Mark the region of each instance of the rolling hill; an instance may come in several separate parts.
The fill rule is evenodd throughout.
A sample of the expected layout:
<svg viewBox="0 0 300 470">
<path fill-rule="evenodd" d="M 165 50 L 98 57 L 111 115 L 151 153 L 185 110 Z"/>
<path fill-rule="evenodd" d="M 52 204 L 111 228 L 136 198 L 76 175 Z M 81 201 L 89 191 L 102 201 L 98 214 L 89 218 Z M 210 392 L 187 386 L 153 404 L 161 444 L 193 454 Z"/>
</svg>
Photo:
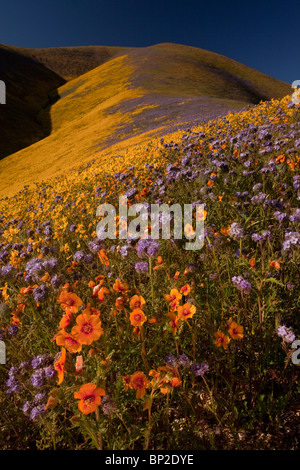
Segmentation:
<svg viewBox="0 0 300 470">
<path fill-rule="evenodd" d="M 11 55 L 9 74 L 4 66 L 0 69 L 10 94 L 15 94 L 11 84 L 18 84 L 25 79 L 18 71 L 28 74 L 33 82 L 41 85 L 42 92 L 37 93 L 40 85 L 33 86 L 32 82 L 26 82 L 28 89 L 34 89 L 34 96 L 26 100 L 31 103 L 31 113 L 36 119 L 31 128 L 35 140 L 22 149 L 8 156 L 0 161 L 1 184 L 0 193 L 2 197 L 21 189 L 24 185 L 47 179 L 87 161 L 122 152 L 149 139 L 167 134 L 179 128 L 183 129 L 245 107 L 273 98 L 279 98 L 291 93 L 289 85 L 221 55 L 194 47 L 168 43 L 140 48 L 112 48 L 101 46 L 92 46 L 88 48 L 68 48 L 29 50 L 1 46 L 0 59 L 4 51 Z M 6 112 L 11 114 L 4 127 L 8 142 L 15 139 L 27 118 L 26 109 L 19 109 L 16 120 L 8 105 Z M 19 66 L 23 59 L 25 66 Z"/>
</svg>

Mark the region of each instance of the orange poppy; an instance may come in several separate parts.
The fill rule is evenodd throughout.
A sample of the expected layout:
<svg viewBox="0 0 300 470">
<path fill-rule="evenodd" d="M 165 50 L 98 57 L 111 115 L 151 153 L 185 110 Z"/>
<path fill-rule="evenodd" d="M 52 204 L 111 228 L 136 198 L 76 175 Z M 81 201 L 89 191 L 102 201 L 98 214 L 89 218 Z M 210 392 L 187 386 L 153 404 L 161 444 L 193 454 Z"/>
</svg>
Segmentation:
<svg viewBox="0 0 300 470">
<path fill-rule="evenodd" d="M 26 287 L 22 287 L 20 290 L 20 294 L 23 295 L 25 295 L 31 293 L 34 289 L 38 287 L 38 286 L 36 283 L 35 285 Z"/>
<path fill-rule="evenodd" d="M 107 266 L 109 265 L 109 260 L 107 256 L 106 251 L 105 249 L 101 249 L 98 254 L 99 259 L 101 262 L 103 264 Z"/>
<path fill-rule="evenodd" d="M 202 209 L 201 205 L 197 210 L 195 216 L 197 221 L 206 220 L 207 215 L 207 211 Z"/>
<path fill-rule="evenodd" d="M 221 228 L 221 233 L 226 236 L 229 234 L 229 231 L 231 227 L 229 224 L 229 226 Z"/>
<path fill-rule="evenodd" d="M 270 267 L 273 267 L 277 270 L 281 269 L 280 268 L 280 263 L 277 261 L 273 261 L 271 262 L 270 263 Z"/>
<path fill-rule="evenodd" d="M 84 304 L 83 303 L 81 299 L 74 293 L 69 292 L 65 292 L 63 291 L 58 298 L 58 302 L 60 303 L 62 309 L 67 313 L 77 313 L 79 309 L 79 307 Z"/>
<path fill-rule="evenodd" d="M 184 231 L 187 238 L 193 237 L 195 235 L 195 231 L 192 226 L 191 224 L 186 224 L 184 228 Z"/>
<path fill-rule="evenodd" d="M 20 319 L 19 318 L 20 312 L 18 310 L 15 312 L 11 312 L 12 317 L 11 324 L 22 326 L 20 325 L 22 324 Z"/>
<path fill-rule="evenodd" d="M 127 299 L 126 298 L 126 297 L 121 296 L 116 299 L 115 304 L 116 309 L 118 312 L 122 310 L 125 304 Z"/>
<path fill-rule="evenodd" d="M 185 320 L 189 319 L 187 318 L 192 318 L 196 311 L 196 307 L 193 305 L 189 303 L 185 303 L 183 306 L 179 306 L 177 310 L 178 312 L 178 318 L 184 321 Z"/>
<path fill-rule="evenodd" d="M 129 388 L 132 389 L 131 380 L 130 376 L 129 375 L 125 375 L 123 378 L 124 385 L 125 389 L 125 393 Z"/>
<path fill-rule="evenodd" d="M 231 322 L 228 331 L 232 339 L 242 339 L 244 335 L 243 334 L 243 326 L 239 325 L 235 322 Z"/>
<path fill-rule="evenodd" d="M 87 307 L 82 311 L 82 314 L 87 314 L 100 316 L 100 310 L 96 308 L 92 307 L 91 306 L 89 303 L 85 306 Z"/>
<path fill-rule="evenodd" d="M 217 346 L 218 347 L 223 346 L 224 349 L 227 349 L 228 345 L 230 341 L 230 338 L 221 331 L 220 330 L 215 333 L 214 334 L 215 338 L 216 338 L 214 342 Z"/>
<path fill-rule="evenodd" d="M 135 308 L 130 314 L 130 321 L 133 326 L 138 327 L 143 325 L 147 320 L 147 318 L 144 313 L 140 308 Z"/>
<path fill-rule="evenodd" d="M 74 398 L 79 399 L 78 407 L 81 412 L 86 415 L 91 413 L 95 411 L 97 407 L 101 404 L 101 396 L 105 396 L 105 389 L 98 387 L 93 383 L 88 383 L 82 386 L 78 392 L 74 392 Z"/>
<path fill-rule="evenodd" d="M 187 296 L 190 292 L 191 289 L 189 285 L 187 284 L 185 285 L 180 289 L 180 293 L 184 295 L 185 296 Z"/>
<path fill-rule="evenodd" d="M 179 327 L 181 323 L 181 320 L 176 316 L 174 312 L 170 311 L 168 315 L 170 317 L 171 321 L 169 323 L 170 326 L 172 330 L 173 335 L 174 334 L 176 334 Z"/>
<path fill-rule="evenodd" d="M 57 371 L 58 375 L 58 383 L 56 384 L 60 385 L 62 382 L 64 378 L 65 368 L 66 354 L 66 350 L 63 346 L 60 358 L 54 363 L 54 369 Z"/>
<path fill-rule="evenodd" d="M 82 347 L 81 343 L 76 340 L 72 335 L 68 333 L 63 329 L 56 335 L 55 340 L 56 338 L 56 344 L 59 346 L 64 346 L 68 351 L 72 353 L 79 352 L 82 348 Z"/>
<path fill-rule="evenodd" d="M 110 294 L 109 290 L 105 287 L 101 287 L 101 288 L 98 293 L 98 300 L 102 303 L 104 301 L 104 297 L 105 295 L 109 295 Z"/>
<path fill-rule="evenodd" d="M 97 284 L 93 285 L 95 286 L 89 286 L 92 287 L 93 291 L 92 295 L 93 297 L 97 297 L 100 287 L 100 284 L 95 285 Z"/>
<path fill-rule="evenodd" d="M 139 308 L 137 309 L 141 309 L 145 303 L 145 301 L 143 297 L 141 296 L 135 295 L 131 298 L 130 303 L 130 309 L 133 310 Z"/>
<path fill-rule="evenodd" d="M 136 398 L 143 398 L 146 392 L 146 388 L 150 387 L 149 386 L 149 382 L 147 378 L 143 372 L 138 371 L 133 374 L 131 378 L 130 383 L 133 389 L 137 391 L 136 396 Z"/>
<path fill-rule="evenodd" d="M 116 280 L 113 286 L 113 289 L 118 292 L 126 292 L 128 289 L 128 285 L 125 283 L 123 283 L 119 280 L 121 279 L 116 279 Z"/>
<path fill-rule="evenodd" d="M 65 314 L 61 319 L 59 324 L 59 328 L 62 329 L 66 328 L 70 323 L 71 322 L 71 318 L 72 314 Z"/>
<path fill-rule="evenodd" d="M 158 256 L 156 262 L 157 265 L 162 265 L 163 264 L 163 260 L 161 256 Z"/>
<path fill-rule="evenodd" d="M 159 388 L 161 393 L 165 394 L 172 390 L 169 389 L 179 386 L 182 382 L 176 375 L 175 371 L 168 366 L 165 367 L 158 367 L 157 371 L 156 369 L 151 369 L 148 375 L 154 378 L 151 381 L 151 386 L 155 389 Z"/>
<path fill-rule="evenodd" d="M 170 382 L 170 386 L 172 387 L 176 387 L 180 385 L 182 383 L 180 379 L 178 377 L 174 377 Z"/>
<path fill-rule="evenodd" d="M 174 309 L 176 308 L 179 303 L 179 301 L 182 297 L 182 294 L 177 291 L 179 290 L 175 289 L 171 289 L 169 296 L 167 293 L 165 296 L 166 301 L 169 302 L 171 308 Z"/>
<path fill-rule="evenodd" d="M 71 332 L 72 336 L 78 340 L 81 344 L 90 345 L 94 341 L 98 340 L 103 333 L 103 330 L 101 326 L 101 320 L 97 315 L 81 314 L 76 319 L 77 325 L 73 327 Z"/>
<path fill-rule="evenodd" d="M 285 155 L 283 154 L 281 155 L 279 155 L 276 159 L 277 164 L 282 163 L 284 163 L 285 159 Z"/>
</svg>

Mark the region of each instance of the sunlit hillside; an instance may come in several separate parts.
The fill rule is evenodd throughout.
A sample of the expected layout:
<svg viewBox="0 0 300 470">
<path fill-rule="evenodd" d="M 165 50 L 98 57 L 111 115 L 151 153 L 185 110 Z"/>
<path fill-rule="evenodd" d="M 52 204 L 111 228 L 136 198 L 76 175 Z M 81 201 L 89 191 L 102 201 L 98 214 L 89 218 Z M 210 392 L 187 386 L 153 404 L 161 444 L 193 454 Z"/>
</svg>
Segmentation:
<svg viewBox="0 0 300 470">
<path fill-rule="evenodd" d="M 185 129 L 199 123 L 257 103 L 261 101 L 284 96 L 290 92 L 289 85 L 267 76 L 244 65 L 220 55 L 193 47 L 167 43 L 148 47 L 123 50 L 109 48 L 104 63 L 59 87 L 57 91 L 58 100 L 47 108 L 51 128 L 48 136 L 28 147 L 5 158 L 0 164 L 0 170 L 2 177 L 0 195 L 4 197 L 22 189 L 25 184 L 32 184 L 52 177 L 93 159 L 104 160 L 125 153 L 133 146 L 146 145 L 149 139 L 162 136 L 178 129 Z M 59 52 L 53 63 L 53 50 L 49 56 L 44 50 L 44 64 L 63 74 L 57 67 Z M 66 70 L 70 70 L 68 61 L 66 61 Z M 109 60 L 109 54 L 114 55 Z"/>
</svg>

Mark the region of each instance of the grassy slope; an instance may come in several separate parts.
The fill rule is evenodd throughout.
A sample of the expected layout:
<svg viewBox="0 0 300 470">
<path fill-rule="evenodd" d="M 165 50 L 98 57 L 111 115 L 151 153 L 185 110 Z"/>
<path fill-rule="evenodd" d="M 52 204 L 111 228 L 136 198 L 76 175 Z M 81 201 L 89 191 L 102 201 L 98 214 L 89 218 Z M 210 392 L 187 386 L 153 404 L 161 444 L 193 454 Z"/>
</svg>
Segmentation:
<svg viewBox="0 0 300 470">
<path fill-rule="evenodd" d="M 106 159 L 117 153 L 127 151 L 132 145 L 138 145 L 154 136 L 163 135 L 178 128 L 183 128 L 226 113 L 272 97 L 282 97 L 290 92 L 290 86 L 223 56 L 193 47 L 167 43 L 145 48 L 137 48 L 121 51 L 98 67 L 68 82 L 59 89 L 60 100 L 51 107 L 51 117 L 52 133 L 47 138 L 6 158 L 0 165 L 0 170 L 4 177 L 1 185 L 0 196 L 10 195 L 27 184 L 47 179 L 93 158 Z"/>
</svg>

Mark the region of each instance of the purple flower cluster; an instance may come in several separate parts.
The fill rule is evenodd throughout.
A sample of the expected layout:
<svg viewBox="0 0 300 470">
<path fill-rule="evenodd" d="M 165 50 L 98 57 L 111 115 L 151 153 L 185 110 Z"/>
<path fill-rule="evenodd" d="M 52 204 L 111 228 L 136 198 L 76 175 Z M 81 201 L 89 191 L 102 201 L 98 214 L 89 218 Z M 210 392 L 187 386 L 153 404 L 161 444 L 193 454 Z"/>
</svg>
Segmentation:
<svg viewBox="0 0 300 470">
<path fill-rule="evenodd" d="M 12 366 L 8 373 L 8 380 L 6 381 L 7 391 L 7 395 L 24 391 L 28 392 L 30 388 L 30 385 L 36 388 L 40 388 L 44 385 L 47 385 L 51 379 L 55 376 L 56 372 L 53 366 L 53 358 L 44 354 L 45 355 L 39 355 L 30 361 L 22 362 L 18 367 Z M 45 412 L 45 405 L 44 400 L 46 396 L 46 391 L 35 393 L 33 400 L 25 402 L 22 409 L 25 415 L 28 416 L 31 420 L 35 420 Z"/>
<path fill-rule="evenodd" d="M 293 177 L 293 185 L 294 189 L 299 190 L 300 188 L 300 175 L 296 175 L 294 176 Z M 299 143 L 300 145 L 300 142 Z"/>
<path fill-rule="evenodd" d="M 58 266 L 58 262 L 56 258 L 52 258 L 48 260 L 43 260 L 39 258 L 32 258 L 26 265 L 25 270 L 26 272 L 25 281 L 29 283 L 38 282 L 44 274 L 49 273 L 54 273 Z"/>
<path fill-rule="evenodd" d="M 51 279 L 51 285 L 55 288 L 59 288 L 65 281 L 65 279 L 63 275 L 61 274 L 55 274 Z"/>
<path fill-rule="evenodd" d="M 38 304 L 45 300 L 47 298 L 48 294 L 48 288 L 45 284 L 41 284 L 40 286 L 33 289 L 33 296 L 35 300 Z"/>
<path fill-rule="evenodd" d="M 15 267 L 8 263 L 8 264 L 1 267 L 0 272 L 0 276 L 7 278 L 11 278 L 15 275 L 16 271 Z"/>
<path fill-rule="evenodd" d="M 8 373 L 8 379 L 6 382 L 7 390 L 7 394 L 9 394 L 21 391 L 21 384 L 19 381 L 20 369 L 15 367 L 11 367 Z"/>
<path fill-rule="evenodd" d="M 285 238 L 283 242 L 282 247 L 283 251 L 288 251 L 292 249 L 300 246 L 300 233 L 298 232 L 294 232 L 290 231 L 285 233 Z"/>
<path fill-rule="evenodd" d="M 103 240 L 99 239 L 100 238 L 96 238 L 92 240 L 88 243 L 88 246 L 91 252 L 95 254 L 99 252 L 101 248 L 102 246 L 103 248 Z"/>
<path fill-rule="evenodd" d="M 243 237 L 244 233 L 243 228 L 240 223 L 234 222 L 231 226 L 228 233 L 234 240 L 239 240 Z"/>
<path fill-rule="evenodd" d="M 55 373 L 53 366 L 53 358 L 49 356 L 45 355 L 39 355 L 32 360 L 31 365 L 35 372 L 31 376 L 31 383 L 35 388 L 39 388 L 44 385 L 44 378 L 50 378 L 54 377 Z"/>
<path fill-rule="evenodd" d="M 284 325 L 277 327 L 277 335 L 282 338 L 285 342 L 290 343 L 292 343 L 296 338 L 296 337 L 291 328 L 289 328 Z"/>
<path fill-rule="evenodd" d="M 240 275 L 238 276 L 234 276 L 232 277 L 232 281 L 235 287 L 239 290 L 245 294 L 249 294 L 251 290 L 252 286 L 250 282 L 245 279 L 241 276 Z"/>
<path fill-rule="evenodd" d="M 148 263 L 143 261 L 135 263 L 135 268 L 136 272 L 141 273 L 147 273 L 149 269 Z"/>
<path fill-rule="evenodd" d="M 194 363 L 191 367 L 192 372 L 194 373 L 196 377 L 200 377 L 199 376 L 203 377 L 205 373 L 209 370 L 209 367 L 207 363 Z"/>
<path fill-rule="evenodd" d="M 263 231 L 261 234 L 257 233 L 253 233 L 251 236 L 252 240 L 256 242 L 263 242 L 267 240 L 267 239 L 271 237 L 271 232 L 266 230 L 267 231 Z"/>
<path fill-rule="evenodd" d="M 168 365 L 172 368 L 178 368 L 176 367 L 181 366 L 184 368 L 188 368 L 190 364 L 190 362 L 187 356 L 183 352 L 183 354 L 177 356 L 177 357 L 171 354 L 170 354 L 165 357 L 165 361 L 167 365 Z"/>
<path fill-rule="evenodd" d="M 136 250 L 139 257 L 142 257 L 146 255 L 150 257 L 154 257 L 157 253 L 160 247 L 160 243 L 158 241 L 151 239 L 140 239 L 137 244 Z"/>
<path fill-rule="evenodd" d="M 23 413 L 31 419 L 31 420 L 36 421 L 39 417 L 45 413 L 45 400 L 46 394 L 44 393 L 37 393 L 32 401 L 26 401 L 24 404 L 22 408 Z"/>
</svg>

